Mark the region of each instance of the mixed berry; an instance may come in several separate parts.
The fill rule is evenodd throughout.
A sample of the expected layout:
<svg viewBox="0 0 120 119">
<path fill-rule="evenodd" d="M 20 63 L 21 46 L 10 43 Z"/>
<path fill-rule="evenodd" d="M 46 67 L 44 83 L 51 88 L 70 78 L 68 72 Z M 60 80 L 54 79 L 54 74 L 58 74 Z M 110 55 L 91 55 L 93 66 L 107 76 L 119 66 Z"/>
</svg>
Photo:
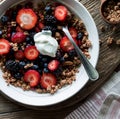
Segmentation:
<svg viewBox="0 0 120 119">
<path fill-rule="evenodd" d="M 38 4 L 37 8 L 34 8 L 33 2 L 26 2 L 8 9 L 5 14 L 1 17 L 0 22 L 0 64 L 2 69 L 4 73 L 3 77 L 5 78 L 6 82 L 11 84 L 15 86 L 21 87 L 25 90 L 35 90 L 40 93 L 47 92 L 53 93 L 57 91 L 57 89 L 61 88 L 63 85 L 70 84 L 75 80 L 75 73 L 79 70 L 77 70 L 80 65 L 80 61 L 73 46 L 69 40 L 65 35 L 62 30 L 62 26 L 67 24 L 71 35 L 76 43 L 89 59 L 90 57 L 88 50 L 90 46 L 91 48 L 91 43 L 88 39 L 88 35 L 86 30 L 82 21 L 78 18 L 65 6 L 59 3 L 53 2 L 55 3 L 47 3 L 42 5 Z M 43 30 L 49 30 L 52 32 L 52 36 L 56 39 L 59 45 L 58 49 L 56 53 L 56 57 L 51 57 L 46 55 L 42 55 L 37 49 L 35 45 L 34 38 L 33 38 L 35 34 Z"/>
</svg>

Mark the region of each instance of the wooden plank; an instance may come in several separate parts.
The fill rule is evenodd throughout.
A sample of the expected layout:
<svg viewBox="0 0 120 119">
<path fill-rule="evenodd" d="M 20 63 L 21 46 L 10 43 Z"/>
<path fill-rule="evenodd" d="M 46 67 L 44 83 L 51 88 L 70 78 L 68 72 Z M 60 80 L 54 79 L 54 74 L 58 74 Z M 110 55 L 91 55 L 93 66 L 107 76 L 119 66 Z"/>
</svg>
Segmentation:
<svg viewBox="0 0 120 119">
<path fill-rule="evenodd" d="M 99 60 L 97 66 L 97 68 L 100 74 L 100 77 L 98 81 L 94 82 L 88 82 L 88 84 L 79 92 L 76 95 L 65 101 L 56 105 L 48 107 L 40 108 L 38 109 L 44 110 L 46 111 L 40 111 L 28 110 L 28 109 L 21 106 L 15 104 L 2 97 L 2 95 L 0 95 L 0 119 L 18 119 L 22 117 L 23 118 L 27 119 L 40 118 L 40 117 L 44 119 L 44 118 L 48 118 L 44 116 L 47 114 L 48 114 L 49 118 L 55 119 L 55 115 L 58 115 L 61 119 L 70 112 L 78 106 L 81 105 L 82 101 L 83 100 L 89 95 L 91 94 L 109 79 L 110 75 L 112 74 L 114 70 L 120 63 L 120 47 L 116 46 L 114 42 L 114 45 L 110 47 L 107 46 L 106 39 L 108 36 L 112 36 L 113 37 L 115 41 L 120 38 L 120 30 L 119 25 L 115 32 L 112 31 L 113 26 L 109 25 L 102 20 L 99 10 L 100 6 L 100 1 L 96 0 L 82 0 L 81 3 L 84 4 L 93 17 L 97 26 L 100 38 L 103 42 L 100 48 L 100 53 Z M 100 28 L 102 26 L 104 26 L 108 29 L 104 32 L 105 33 L 101 32 Z M 22 110 L 27 110 L 25 111 L 20 111 Z M 54 113 L 53 111 L 54 109 Z M 14 113 L 11 113 L 12 112 Z M 2 114 L 3 113 L 5 114 Z"/>
<path fill-rule="evenodd" d="M 15 110 L 18 111 L 19 110 L 23 110 L 23 107 L 13 103 L 4 97 L 0 95 L 0 115 L 2 113 L 11 112 Z"/>
</svg>

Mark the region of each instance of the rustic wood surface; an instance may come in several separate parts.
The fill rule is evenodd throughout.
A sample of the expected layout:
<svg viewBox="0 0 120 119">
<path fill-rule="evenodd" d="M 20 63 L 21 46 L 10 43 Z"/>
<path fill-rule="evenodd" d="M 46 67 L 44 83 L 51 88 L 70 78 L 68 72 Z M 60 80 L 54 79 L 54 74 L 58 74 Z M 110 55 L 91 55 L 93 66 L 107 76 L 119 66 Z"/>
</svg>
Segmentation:
<svg viewBox="0 0 120 119">
<path fill-rule="evenodd" d="M 100 0 L 81 0 L 80 2 L 85 5 L 85 6 L 91 14 L 93 17 L 97 26 L 100 38 L 103 43 L 101 44 L 100 49 L 100 53 L 99 60 L 97 65 L 97 69 L 100 75 L 100 79 L 95 82 L 88 82 L 84 88 L 74 96 L 67 100 L 63 102 L 53 106 L 41 108 L 40 106 L 39 110 L 35 110 L 21 106 L 18 104 L 7 99 L 1 94 L 0 95 L 0 119 L 40 119 L 61 119 L 63 118 L 76 108 L 82 104 L 86 99 L 86 97 L 93 94 L 95 90 L 97 90 L 103 84 L 107 81 L 115 69 L 120 63 L 120 47 L 116 45 L 115 44 L 116 40 L 120 39 L 120 26 L 117 26 L 117 28 L 113 33 L 113 30 L 112 30 L 114 26 L 109 25 L 102 20 L 99 10 L 100 6 Z M 114 38 L 114 42 L 112 46 L 107 46 L 106 39 L 110 36 Z M 107 29 L 103 32 L 100 30 L 101 26 L 105 26 L 106 28 Z"/>
</svg>

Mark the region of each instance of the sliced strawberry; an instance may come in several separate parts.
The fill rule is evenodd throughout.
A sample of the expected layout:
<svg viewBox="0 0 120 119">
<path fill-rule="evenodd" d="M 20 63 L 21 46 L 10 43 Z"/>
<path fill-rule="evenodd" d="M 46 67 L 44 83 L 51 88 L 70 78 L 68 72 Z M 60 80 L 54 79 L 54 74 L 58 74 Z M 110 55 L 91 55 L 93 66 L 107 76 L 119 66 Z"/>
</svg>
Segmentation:
<svg viewBox="0 0 120 119">
<path fill-rule="evenodd" d="M 69 31 L 72 37 L 75 38 L 77 37 L 77 31 L 74 27 L 71 27 L 70 29 L 69 27 Z"/>
<path fill-rule="evenodd" d="M 24 75 L 23 80 L 24 78 L 24 81 L 29 83 L 31 87 L 34 87 L 38 85 L 40 80 L 40 76 L 39 72 L 38 72 L 35 70 L 28 70 Z"/>
<path fill-rule="evenodd" d="M 1 40 L 0 38 L 0 55 L 3 55 L 9 53 L 10 49 L 10 44 L 8 40 L 2 38 Z"/>
<path fill-rule="evenodd" d="M 12 36 L 11 41 L 14 43 L 21 43 L 25 41 L 26 37 L 26 35 L 22 32 L 17 32 Z"/>
<path fill-rule="evenodd" d="M 25 57 L 30 60 L 34 60 L 38 57 L 39 53 L 39 52 L 36 48 L 35 46 L 29 46 L 25 48 L 24 53 Z"/>
<path fill-rule="evenodd" d="M 73 49 L 74 49 L 74 47 L 70 41 L 67 36 L 64 36 L 60 41 L 60 46 L 63 51 L 68 52 Z M 74 37 L 74 41 L 76 42 L 77 45 L 77 41 Z"/>
<path fill-rule="evenodd" d="M 16 59 L 20 60 L 24 59 L 24 52 L 21 50 L 17 50 L 19 51 L 16 51 L 14 55 Z"/>
<path fill-rule="evenodd" d="M 57 20 L 62 21 L 64 21 L 67 17 L 68 11 L 66 7 L 61 5 L 59 7 L 58 5 L 55 9 L 55 11 L 54 16 L 55 16 Z"/>
<path fill-rule="evenodd" d="M 57 80 L 55 76 L 51 73 L 43 73 L 43 75 L 41 77 L 40 83 L 43 88 L 47 89 L 47 87 L 51 87 L 52 85 L 56 85 Z"/>
<path fill-rule="evenodd" d="M 30 30 L 31 29 L 36 25 L 37 21 L 37 16 L 33 10 L 29 8 L 27 9 L 28 8 L 24 8 L 20 10 L 19 9 L 16 19 L 17 23 L 24 29 L 26 30 Z"/>
<path fill-rule="evenodd" d="M 49 62 L 48 65 L 48 69 L 51 71 L 55 71 L 58 67 L 60 63 L 58 60 L 53 60 Z"/>
</svg>

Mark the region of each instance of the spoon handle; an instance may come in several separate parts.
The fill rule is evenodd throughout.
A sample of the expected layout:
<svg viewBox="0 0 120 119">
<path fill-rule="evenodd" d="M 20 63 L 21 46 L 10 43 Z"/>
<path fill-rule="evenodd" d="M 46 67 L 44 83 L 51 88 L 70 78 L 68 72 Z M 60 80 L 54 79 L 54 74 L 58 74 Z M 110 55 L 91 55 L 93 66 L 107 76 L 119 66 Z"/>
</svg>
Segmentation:
<svg viewBox="0 0 120 119">
<path fill-rule="evenodd" d="M 82 52 L 81 50 L 76 44 L 70 34 L 67 27 L 68 26 L 64 27 L 63 26 L 63 31 L 69 39 L 73 45 L 82 63 L 90 79 L 90 80 L 94 81 L 98 79 L 99 77 L 99 75 L 97 71 L 88 60 Z"/>
</svg>

